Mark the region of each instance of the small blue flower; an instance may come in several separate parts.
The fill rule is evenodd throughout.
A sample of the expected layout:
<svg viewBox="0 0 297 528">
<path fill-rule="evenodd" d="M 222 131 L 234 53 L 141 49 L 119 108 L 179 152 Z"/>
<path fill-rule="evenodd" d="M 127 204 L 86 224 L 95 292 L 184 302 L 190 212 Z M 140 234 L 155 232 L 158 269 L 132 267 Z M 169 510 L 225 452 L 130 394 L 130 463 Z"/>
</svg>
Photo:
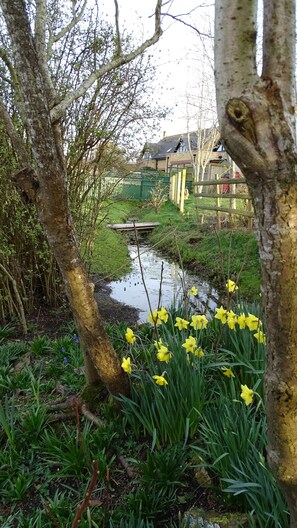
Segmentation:
<svg viewBox="0 0 297 528">
<path fill-rule="evenodd" d="M 65 347 L 61 347 L 63 348 L 61 349 L 62 353 L 65 353 L 66 351 Z"/>
<path fill-rule="evenodd" d="M 73 334 L 73 338 L 76 344 L 79 344 L 79 340 L 76 334 Z"/>
<path fill-rule="evenodd" d="M 67 357 L 64 357 L 63 359 L 63 363 L 66 364 L 68 363 L 68 361 Z"/>
</svg>

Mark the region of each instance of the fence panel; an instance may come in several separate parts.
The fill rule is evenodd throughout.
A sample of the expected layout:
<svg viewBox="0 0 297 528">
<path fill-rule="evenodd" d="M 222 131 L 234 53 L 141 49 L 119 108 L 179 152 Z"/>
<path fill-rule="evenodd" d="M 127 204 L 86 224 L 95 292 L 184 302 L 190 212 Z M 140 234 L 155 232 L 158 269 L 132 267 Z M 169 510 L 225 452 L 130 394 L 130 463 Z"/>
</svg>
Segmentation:
<svg viewBox="0 0 297 528">
<path fill-rule="evenodd" d="M 181 213 L 185 212 L 184 211 L 184 203 L 186 196 L 187 191 L 186 186 L 186 176 L 187 178 L 186 168 L 172 174 L 170 178 L 170 186 L 169 197 L 172 203 L 173 203 L 177 206 Z"/>
<path fill-rule="evenodd" d="M 109 181 L 114 185 L 114 191 L 112 195 L 115 198 L 137 200 L 142 201 L 149 200 L 154 189 L 158 181 L 164 190 L 169 187 L 169 176 L 163 173 L 153 172 L 149 172 L 139 171 L 141 172 L 136 172 L 123 176 L 116 177 L 111 178 L 107 177 L 105 179 L 106 184 L 108 185 Z"/>
<path fill-rule="evenodd" d="M 253 221 L 254 215 L 250 196 L 247 192 L 241 193 L 234 193 L 233 190 L 236 185 L 242 184 L 246 184 L 245 178 L 233 178 L 229 179 L 219 178 L 216 174 L 216 180 L 194 182 L 194 188 L 204 188 L 209 189 L 214 188 L 216 193 L 204 192 L 206 191 L 199 192 L 195 192 L 194 195 L 196 198 L 203 197 L 215 198 L 216 202 L 216 205 L 211 205 L 199 204 L 198 200 L 196 201 L 195 208 L 202 210 L 216 211 L 217 223 L 218 229 L 221 229 L 221 213 L 223 212 L 232 215 L 236 215 L 243 216 L 248 218 L 248 229 L 252 231 L 253 225 Z M 246 210 L 229 207 L 225 207 L 221 205 L 222 201 L 228 199 L 230 200 L 235 199 L 245 200 L 247 204 L 247 208 Z M 230 187 L 232 191 L 230 194 Z"/>
</svg>

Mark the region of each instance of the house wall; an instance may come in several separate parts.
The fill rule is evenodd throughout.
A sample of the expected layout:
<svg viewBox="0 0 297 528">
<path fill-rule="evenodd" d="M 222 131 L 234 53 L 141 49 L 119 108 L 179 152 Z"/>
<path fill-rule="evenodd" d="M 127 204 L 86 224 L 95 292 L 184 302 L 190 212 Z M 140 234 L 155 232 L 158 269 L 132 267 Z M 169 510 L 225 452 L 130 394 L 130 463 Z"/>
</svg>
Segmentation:
<svg viewBox="0 0 297 528">
<path fill-rule="evenodd" d="M 137 165 L 140 169 L 143 168 L 147 167 L 160 171 L 166 171 L 166 161 L 165 159 L 157 160 L 152 160 L 154 159 L 149 160 L 141 159 L 143 160 L 138 160 Z"/>
</svg>

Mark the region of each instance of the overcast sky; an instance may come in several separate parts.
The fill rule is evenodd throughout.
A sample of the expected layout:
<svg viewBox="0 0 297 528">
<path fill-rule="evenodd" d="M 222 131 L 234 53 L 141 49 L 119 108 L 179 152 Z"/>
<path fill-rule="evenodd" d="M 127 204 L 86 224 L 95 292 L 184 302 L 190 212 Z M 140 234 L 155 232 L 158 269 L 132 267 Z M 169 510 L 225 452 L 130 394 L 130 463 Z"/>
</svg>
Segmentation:
<svg viewBox="0 0 297 528">
<path fill-rule="evenodd" d="M 156 131 L 156 136 L 147 139 L 158 140 L 164 131 L 168 135 L 186 132 L 188 127 L 195 130 L 194 119 L 188 126 L 189 118 L 195 114 L 195 106 L 201 98 L 201 91 L 206 93 L 206 89 L 201 90 L 201 84 L 202 72 L 206 72 L 208 77 L 212 79 L 212 74 L 209 59 L 203 58 L 205 48 L 211 57 L 212 39 L 201 38 L 195 31 L 181 23 L 175 21 L 169 17 L 165 17 L 163 21 L 164 32 L 159 42 L 149 51 L 153 54 L 157 70 L 157 75 L 155 92 L 156 100 L 165 105 L 172 107 L 172 111 L 160 125 L 160 131 Z M 135 39 L 151 36 L 153 29 L 153 17 L 150 18 L 154 11 L 155 0 L 118 0 L 120 11 L 120 20 L 121 28 L 127 28 L 129 32 L 133 32 Z M 178 15 L 182 20 L 196 27 L 203 33 L 208 33 L 212 31 L 213 7 L 211 0 L 200 1 L 194 0 L 172 0 L 163 8 L 174 16 Z M 113 16 L 113 0 L 102 0 L 102 12 L 109 13 L 109 17 Z M 194 104 L 187 106 L 187 101 Z"/>
</svg>

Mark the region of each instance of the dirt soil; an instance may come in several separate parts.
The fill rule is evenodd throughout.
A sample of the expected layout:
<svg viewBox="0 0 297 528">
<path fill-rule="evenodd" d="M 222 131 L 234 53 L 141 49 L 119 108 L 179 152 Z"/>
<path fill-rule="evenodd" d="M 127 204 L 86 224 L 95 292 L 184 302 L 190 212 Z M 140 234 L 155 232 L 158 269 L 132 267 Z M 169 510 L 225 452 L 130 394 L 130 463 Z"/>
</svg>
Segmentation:
<svg viewBox="0 0 297 528">
<path fill-rule="evenodd" d="M 111 288 L 108 283 L 98 275 L 93 275 L 92 280 L 95 285 L 95 296 L 101 315 L 105 322 L 112 323 L 126 323 L 128 327 L 136 324 L 139 318 L 139 310 L 133 307 L 112 299 L 110 295 L 111 293 Z"/>
<path fill-rule="evenodd" d="M 111 288 L 108 283 L 98 275 L 95 275 L 91 277 L 95 285 L 95 298 L 98 304 L 99 310 L 104 322 L 109 323 L 122 323 L 128 326 L 132 326 L 136 325 L 139 319 L 139 310 L 133 307 L 117 301 L 111 298 Z M 26 340 L 30 341 L 34 338 L 40 335 L 46 335 L 52 339 L 56 338 L 65 332 L 65 327 L 73 320 L 71 312 L 66 305 L 62 308 L 58 309 L 51 309 L 44 307 L 40 308 L 33 316 L 27 318 L 28 329 L 29 331 Z M 23 333 L 19 332 L 16 338 L 24 339 Z"/>
</svg>

